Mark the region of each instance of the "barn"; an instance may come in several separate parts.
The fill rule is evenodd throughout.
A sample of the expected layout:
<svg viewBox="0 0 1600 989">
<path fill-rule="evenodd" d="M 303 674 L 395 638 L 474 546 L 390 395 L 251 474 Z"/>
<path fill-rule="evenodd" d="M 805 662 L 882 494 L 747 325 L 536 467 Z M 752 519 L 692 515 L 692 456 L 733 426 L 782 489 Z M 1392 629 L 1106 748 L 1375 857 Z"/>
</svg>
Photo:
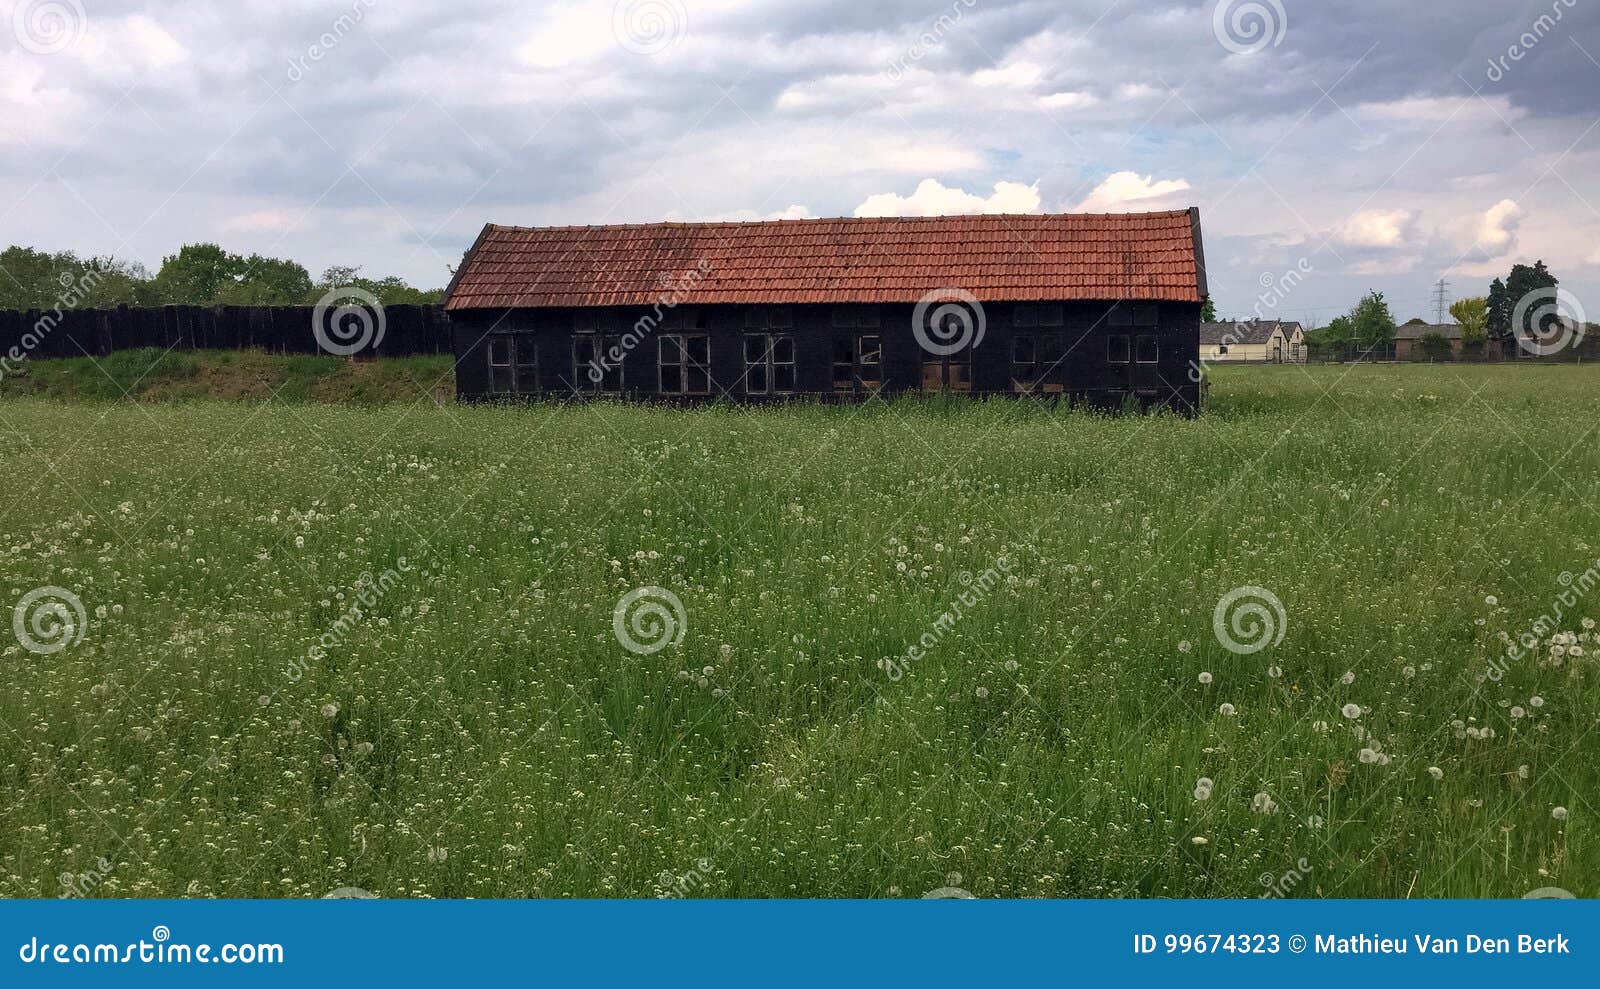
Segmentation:
<svg viewBox="0 0 1600 989">
<path fill-rule="evenodd" d="M 554 227 L 485 226 L 445 293 L 461 400 L 612 397 L 655 400 L 767 402 L 800 398 L 851 400 L 916 391 L 1059 397 L 1100 407 L 1163 406 L 1190 413 L 1199 407 L 1199 329 L 1207 285 L 1197 209 L 1136 214 L 1001 215 Z"/>
</svg>

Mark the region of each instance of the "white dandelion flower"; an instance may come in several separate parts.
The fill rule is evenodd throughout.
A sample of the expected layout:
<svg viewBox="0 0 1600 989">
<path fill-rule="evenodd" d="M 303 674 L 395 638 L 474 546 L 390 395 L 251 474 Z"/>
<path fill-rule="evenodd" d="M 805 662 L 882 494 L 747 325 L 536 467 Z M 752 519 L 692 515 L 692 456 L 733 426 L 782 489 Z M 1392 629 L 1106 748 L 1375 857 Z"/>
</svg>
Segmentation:
<svg viewBox="0 0 1600 989">
<path fill-rule="evenodd" d="M 975 689 L 976 696 L 980 699 L 986 699 L 989 695 L 988 687 L 980 686 Z"/>
<path fill-rule="evenodd" d="M 1186 654 L 1190 652 L 1192 647 L 1190 642 L 1187 640 L 1183 640 L 1178 643 L 1178 649 L 1180 653 L 1184 653 Z"/>
<path fill-rule="evenodd" d="M 1193 846 L 1204 846 L 1208 844 L 1208 839 L 1202 836 L 1194 836 L 1190 839 Z"/>
<path fill-rule="evenodd" d="M 320 711 L 323 717 L 331 719 L 337 715 L 339 711 L 339 706 L 335 703 L 328 703 L 321 706 Z"/>
<path fill-rule="evenodd" d="M 1213 675 L 1209 672 L 1200 672 L 1197 678 L 1199 683 L 1203 685 L 1210 685 L 1213 681 Z"/>
<path fill-rule="evenodd" d="M 1440 767 L 1434 766 L 1430 766 L 1427 770 L 1428 774 L 1436 781 L 1442 780 L 1444 776 L 1444 772 Z"/>
<path fill-rule="evenodd" d="M 1492 607 L 1498 605 L 1498 598 L 1494 595 L 1486 595 L 1484 603 Z"/>
<path fill-rule="evenodd" d="M 1359 705 L 1352 703 L 1348 703 L 1341 708 L 1342 715 L 1347 719 L 1354 720 L 1360 717 L 1362 712 Z"/>
<path fill-rule="evenodd" d="M 1363 764 L 1372 764 L 1378 762 L 1378 753 L 1371 748 L 1362 748 L 1358 755 L 1359 761 Z"/>
<path fill-rule="evenodd" d="M 1545 702 L 1542 696 L 1535 695 L 1529 699 L 1529 706 L 1535 709 L 1542 708 Z"/>
<path fill-rule="evenodd" d="M 1212 790 L 1208 788 L 1197 786 L 1193 793 L 1195 801 L 1207 801 L 1211 798 Z"/>
<path fill-rule="evenodd" d="M 1013 659 L 1008 661 L 1003 665 L 1007 672 L 1016 672 L 1019 668 L 1019 663 Z"/>
<path fill-rule="evenodd" d="M 1219 714 L 1225 717 L 1230 717 L 1236 714 L 1237 709 L 1232 703 L 1222 703 L 1219 708 Z"/>
<path fill-rule="evenodd" d="M 1552 818 L 1558 821 L 1565 821 L 1568 817 L 1568 810 L 1563 806 L 1558 806 L 1552 809 L 1551 814 Z"/>
<path fill-rule="evenodd" d="M 1252 811 L 1261 814 L 1276 814 L 1279 807 L 1267 792 L 1263 791 L 1256 794 L 1252 801 Z"/>
<path fill-rule="evenodd" d="M 1347 686 L 1352 684 L 1355 682 L 1356 676 L 1353 671 L 1346 671 L 1340 678 L 1340 683 Z"/>
<path fill-rule="evenodd" d="M 1514 706 L 1510 708 L 1510 717 L 1515 720 L 1525 717 L 1527 712 L 1522 706 Z"/>
<path fill-rule="evenodd" d="M 1269 678 L 1276 679 L 1281 678 L 1283 674 L 1282 668 L 1274 665 L 1269 667 L 1267 670 L 1267 674 Z"/>
</svg>

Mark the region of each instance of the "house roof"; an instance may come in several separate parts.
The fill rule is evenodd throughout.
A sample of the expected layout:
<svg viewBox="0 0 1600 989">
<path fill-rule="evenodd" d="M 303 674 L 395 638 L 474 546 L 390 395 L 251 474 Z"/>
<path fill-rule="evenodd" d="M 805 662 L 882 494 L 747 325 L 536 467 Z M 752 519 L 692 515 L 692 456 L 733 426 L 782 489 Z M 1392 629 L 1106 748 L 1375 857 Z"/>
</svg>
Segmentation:
<svg viewBox="0 0 1600 989">
<path fill-rule="evenodd" d="M 1430 334 L 1437 334 L 1448 340 L 1461 340 L 1461 333 L 1459 325 L 1453 324 L 1425 324 L 1409 323 L 1396 328 L 1395 340 L 1403 340 L 1416 341 Z"/>
<path fill-rule="evenodd" d="M 1205 345 L 1254 345 L 1268 343 L 1276 331 L 1281 331 L 1286 340 L 1293 336 L 1294 331 L 1302 329 L 1301 323 L 1295 322 L 1252 319 L 1245 321 L 1234 321 L 1215 323 L 1202 323 L 1200 329 L 1200 344 Z"/>
<path fill-rule="evenodd" d="M 1092 300 L 1203 301 L 1207 291 L 1197 209 L 1139 214 L 1060 214 L 792 220 L 745 223 L 690 223 L 538 228 L 486 225 L 446 292 L 445 309 L 559 306 L 584 307 L 655 304 L 676 290 L 693 303 L 913 303 L 937 288 L 961 288 L 981 301 Z"/>
</svg>

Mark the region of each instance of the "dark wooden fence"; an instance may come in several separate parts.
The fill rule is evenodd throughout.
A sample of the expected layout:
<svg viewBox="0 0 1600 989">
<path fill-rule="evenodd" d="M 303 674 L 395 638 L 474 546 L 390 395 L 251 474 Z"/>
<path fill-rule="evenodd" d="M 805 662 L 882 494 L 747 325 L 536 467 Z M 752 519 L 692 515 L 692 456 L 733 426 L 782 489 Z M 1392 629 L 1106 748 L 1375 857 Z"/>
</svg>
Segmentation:
<svg viewBox="0 0 1600 989">
<path fill-rule="evenodd" d="M 451 340 L 446 316 L 440 306 L 394 306 L 367 313 L 365 324 L 350 323 L 347 337 L 326 329 L 319 340 L 313 307 L 217 307 L 170 306 L 154 308 L 85 309 L 41 312 L 0 310 L 0 357 L 55 358 L 108 355 L 116 351 L 149 347 L 184 350 L 207 349 L 255 349 L 284 354 L 352 354 L 365 357 L 451 353 Z"/>
</svg>

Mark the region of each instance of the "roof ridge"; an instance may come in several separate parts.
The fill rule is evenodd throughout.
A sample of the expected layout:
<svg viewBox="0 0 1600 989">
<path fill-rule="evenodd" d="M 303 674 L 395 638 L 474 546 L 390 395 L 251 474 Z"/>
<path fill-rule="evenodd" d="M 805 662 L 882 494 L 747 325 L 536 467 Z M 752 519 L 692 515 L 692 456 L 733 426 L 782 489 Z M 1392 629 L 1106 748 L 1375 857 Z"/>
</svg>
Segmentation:
<svg viewBox="0 0 1600 989">
<path fill-rule="evenodd" d="M 685 229 L 723 227 L 745 228 L 759 226 L 800 225 L 845 222 L 850 223 L 895 222 L 913 223 L 943 220 L 970 220 L 985 219 L 1006 220 L 1142 218 L 1188 218 L 1190 210 L 1186 209 L 1131 212 L 962 213 L 909 216 L 884 216 L 850 217 L 842 216 L 738 220 L 686 221 L 678 220 L 645 221 L 630 223 L 549 225 L 487 224 L 485 229 L 501 231 L 558 231 L 621 230 L 651 228 Z"/>
</svg>

